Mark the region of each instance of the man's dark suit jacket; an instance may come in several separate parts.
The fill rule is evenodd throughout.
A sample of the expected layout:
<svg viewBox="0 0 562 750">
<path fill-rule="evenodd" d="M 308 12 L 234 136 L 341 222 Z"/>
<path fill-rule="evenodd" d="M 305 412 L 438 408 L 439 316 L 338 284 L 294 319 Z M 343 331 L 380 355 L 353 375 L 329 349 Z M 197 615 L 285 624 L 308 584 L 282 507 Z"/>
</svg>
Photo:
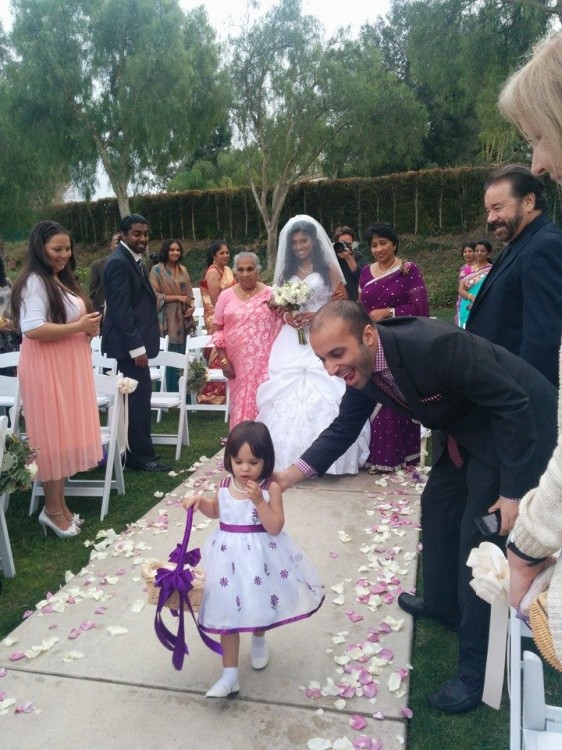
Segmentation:
<svg viewBox="0 0 562 750">
<path fill-rule="evenodd" d="M 101 310 L 103 308 L 105 301 L 105 290 L 103 280 L 105 267 L 109 259 L 109 256 L 96 260 L 91 264 L 90 269 L 89 295 L 95 310 Z"/>
<path fill-rule="evenodd" d="M 529 489 L 536 485 L 556 442 L 557 389 L 538 372 L 521 359 L 502 348 L 442 321 L 411 317 L 402 317 L 379 322 L 376 326 L 389 368 L 411 411 L 400 406 L 372 382 L 360 390 L 348 387 L 341 402 L 338 416 L 301 457 L 321 475 L 354 442 L 377 401 L 412 417 L 428 428 L 450 434 L 465 448 L 485 464 L 498 469 L 500 495 L 518 499 Z M 440 433 L 433 442 L 433 460 L 435 464 L 446 446 L 446 434 Z"/>
<path fill-rule="evenodd" d="M 108 259 L 104 274 L 104 282 L 107 306 L 102 328 L 102 351 L 111 357 L 118 359 L 130 359 L 130 351 L 144 347 L 149 358 L 155 357 L 159 353 L 160 338 L 155 295 L 147 275 L 142 273 L 128 249 L 121 243 Z"/>
<path fill-rule="evenodd" d="M 558 386 L 558 358 L 562 329 L 562 229 L 545 214 L 541 214 L 528 225 L 512 244 L 507 246 L 488 275 L 472 306 L 466 327 L 468 331 L 502 346 L 531 364 L 553 383 Z"/>
</svg>

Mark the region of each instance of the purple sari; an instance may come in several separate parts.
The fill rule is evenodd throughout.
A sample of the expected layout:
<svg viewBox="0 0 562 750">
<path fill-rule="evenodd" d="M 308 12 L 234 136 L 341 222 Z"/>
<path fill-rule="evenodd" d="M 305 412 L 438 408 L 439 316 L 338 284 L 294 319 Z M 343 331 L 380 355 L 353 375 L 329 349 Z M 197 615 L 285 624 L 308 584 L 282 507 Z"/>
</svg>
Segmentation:
<svg viewBox="0 0 562 750">
<path fill-rule="evenodd" d="M 396 316 L 429 316 L 429 307 L 426 288 L 421 273 L 415 264 L 405 261 L 399 269 L 392 270 L 376 278 L 371 274 L 371 266 L 363 267 L 360 278 L 360 302 L 368 312 L 383 308 L 394 308 Z M 417 462 L 420 455 L 420 424 L 399 414 L 388 407 L 377 405 L 371 424 L 371 438 L 369 463 L 375 468 L 382 471 L 393 471 L 401 468 L 407 464 Z"/>
</svg>

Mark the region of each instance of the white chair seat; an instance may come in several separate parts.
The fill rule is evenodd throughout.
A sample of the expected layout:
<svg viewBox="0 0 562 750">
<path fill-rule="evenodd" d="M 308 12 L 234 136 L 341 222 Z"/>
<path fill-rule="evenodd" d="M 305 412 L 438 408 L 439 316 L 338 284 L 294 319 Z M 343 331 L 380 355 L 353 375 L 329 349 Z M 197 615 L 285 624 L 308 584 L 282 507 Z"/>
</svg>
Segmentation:
<svg viewBox="0 0 562 750">
<path fill-rule="evenodd" d="M 170 444 L 176 446 L 175 460 L 180 460 L 182 445 L 189 445 L 186 403 L 187 394 L 186 390 L 188 358 L 185 354 L 167 351 L 161 351 L 154 359 L 149 360 L 149 364 L 161 368 L 165 372 L 166 368 L 172 367 L 180 371 L 180 376 L 178 380 L 178 391 L 174 392 L 164 391 L 154 391 L 151 395 L 151 409 L 156 410 L 159 416 L 165 410 L 178 409 L 178 428 L 175 434 L 152 433 L 151 437 L 154 444 Z"/>
<path fill-rule="evenodd" d="M 224 404 L 206 404 L 192 403 L 187 405 L 187 411 L 219 411 L 224 412 L 224 421 L 228 423 L 230 403 L 230 398 L 228 384 L 228 380 L 221 369 L 212 368 L 207 368 L 206 372 L 208 382 L 215 383 L 224 383 L 226 398 Z M 213 346 L 210 334 L 192 337 L 186 340 L 186 354 L 188 354 L 190 362 L 195 360 L 204 361 L 203 350 Z"/>
<path fill-rule="evenodd" d="M 0 564 L 5 577 L 14 577 L 16 572 L 8 531 L 5 513 L 9 496 L 3 493 L 0 497 Z M 5 448 L 5 441 L 8 430 L 8 418 L 4 416 L 0 418 L 0 464 L 1 466 Z"/>
</svg>

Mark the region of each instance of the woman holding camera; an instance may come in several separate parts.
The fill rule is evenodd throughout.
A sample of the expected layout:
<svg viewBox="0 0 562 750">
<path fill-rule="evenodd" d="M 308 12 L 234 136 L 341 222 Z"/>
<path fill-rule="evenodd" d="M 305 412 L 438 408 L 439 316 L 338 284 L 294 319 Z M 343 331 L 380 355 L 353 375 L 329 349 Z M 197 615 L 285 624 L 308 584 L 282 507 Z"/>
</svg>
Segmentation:
<svg viewBox="0 0 562 750">
<path fill-rule="evenodd" d="M 358 302 L 359 282 L 361 271 L 365 264 L 364 260 L 360 254 L 354 250 L 355 235 L 353 229 L 348 226 L 339 226 L 334 233 L 334 249 L 337 255 L 340 268 L 344 277 L 348 299 Z"/>
</svg>

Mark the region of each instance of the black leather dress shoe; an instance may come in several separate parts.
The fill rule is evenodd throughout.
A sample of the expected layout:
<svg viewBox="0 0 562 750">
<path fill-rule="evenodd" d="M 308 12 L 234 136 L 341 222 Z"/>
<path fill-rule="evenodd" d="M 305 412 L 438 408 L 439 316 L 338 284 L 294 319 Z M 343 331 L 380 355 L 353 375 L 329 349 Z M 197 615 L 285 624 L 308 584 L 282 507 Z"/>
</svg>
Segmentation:
<svg viewBox="0 0 562 750">
<path fill-rule="evenodd" d="M 450 630 L 457 632 L 459 628 L 459 619 L 452 620 L 433 612 L 427 608 L 422 597 L 417 596 L 406 593 L 401 593 L 398 598 L 398 603 L 401 609 L 414 617 L 425 617 L 439 621 L 445 627 Z"/>
<path fill-rule="evenodd" d="M 429 695 L 429 702 L 431 706 L 446 713 L 453 714 L 465 713 L 474 710 L 480 705 L 482 697 L 482 688 L 477 688 L 470 686 L 463 680 L 461 676 L 456 676 L 445 683 L 441 689 Z"/>
<path fill-rule="evenodd" d="M 172 467 L 160 464 L 156 460 L 148 463 L 140 465 L 134 464 L 133 465 L 129 464 L 127 465 L 128 469 L 135 471 L 156 472 L 168 472 L 172 470 Z"/>
</svg>

